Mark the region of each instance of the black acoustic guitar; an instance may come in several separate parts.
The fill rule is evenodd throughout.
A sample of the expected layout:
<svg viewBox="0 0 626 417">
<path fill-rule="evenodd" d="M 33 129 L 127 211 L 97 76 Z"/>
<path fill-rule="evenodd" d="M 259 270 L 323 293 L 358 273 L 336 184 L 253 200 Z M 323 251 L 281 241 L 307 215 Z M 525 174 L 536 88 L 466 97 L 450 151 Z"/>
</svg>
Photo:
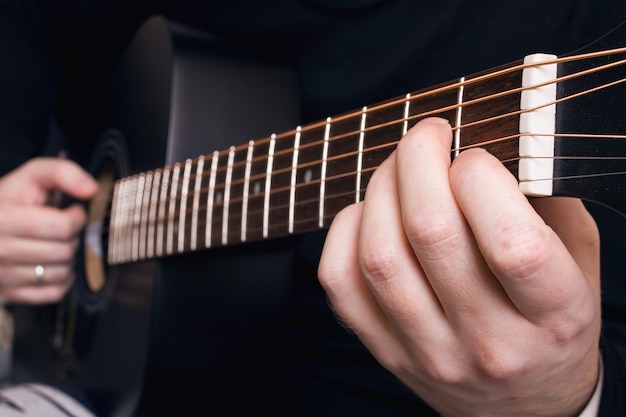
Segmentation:
<svg viewBox="0 0 626 417">
<path fill-rule="evenodd" d="M 506 65 L 297 128 L 296 79 L 286 68 L 230 56 L 203 34 L 186 31 L 155 17 L 139 33 L 122 64 L 106 123 L 98 125 L 102 141 L 91 168 L 101 183 L 101 193 L 91 201 L 80 267 L 85 271 L 65 301 L 53 309 L 16 309 L 18 336 L 15 349 L 17 379 L 36 379 L 81 389 L 103 416 L 168 415 L 190 403 L 194 408 L 237 401 L 227 393 L 264 381 L 271 370 L 264 364 L 277 355 L 275 339 L 282 329 L 273 324 L 286 311 L 289 282 L 275 280 L 277 265 L 288 265 L 296 236 L 327 228 L 340 209 L 363 199 L 371 174 L 395 147 L 400 137 L 418 120 L 431 115 L 449 119 L 455 133 L 451 157 L 471 147 L 483 147 L 496 156 L 518 178 L 521 189 L 529 196 L 573 196 L 600 203 L 626 214 L 626 183 L 626 27 L 621 27 L 590 47 L 565 57 L 537 54 Z M 226 89 L 233 98 L 246 94 L 246 102 L 212 98 Z M 259 266 L 255 278 L 246 273 L 249 263 Z"/>
</svg>

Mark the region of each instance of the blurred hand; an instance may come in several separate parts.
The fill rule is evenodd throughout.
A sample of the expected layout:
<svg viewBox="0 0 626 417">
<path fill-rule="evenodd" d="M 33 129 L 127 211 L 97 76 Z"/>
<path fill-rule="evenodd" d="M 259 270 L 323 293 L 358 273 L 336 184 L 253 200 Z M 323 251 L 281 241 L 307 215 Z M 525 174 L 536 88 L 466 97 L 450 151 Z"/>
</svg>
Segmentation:
<svg viewBox="0 0 626 417">
<path fill-rule="evenodd" d="M 495 157 L 480 149 L 465 151 L 450 164 L 451 128 L 439 118 L 421 121 L 400 142 L 397 149 L 376 171 L 368 186 L 365 202 L 348 207 L 338 215 L 329 231 L 319 269 L 319 279 L 339 317 L 351 327 L 381 363 L 444 416 L 575 416 L 585 405 L 595 389 L 598 374 L 600 318 L 599 269 L 599 239 L 596 225 L 579 200 L 562 198 L 536 199 L 531 204 L 518 188 L 517 181 Z"/>
<path fill-rule="evenodd" d="M 79 241 L 79 233 L 85 224 L 86 216 L 84 208 L 78 204 L 62 209 L 50 206 L 49 202 L 53 195 L 62 193 L 78 199 L 88 199 L 96 193 L 98 186 L 95 180 L 79 166 L 71 161 L 54 158 L 34 158 L 0 179 L 0 300 L 8 302 L 41 304 L 58 301 L 62 297 L 73 281 L 73 261 Z"/>
</svg>

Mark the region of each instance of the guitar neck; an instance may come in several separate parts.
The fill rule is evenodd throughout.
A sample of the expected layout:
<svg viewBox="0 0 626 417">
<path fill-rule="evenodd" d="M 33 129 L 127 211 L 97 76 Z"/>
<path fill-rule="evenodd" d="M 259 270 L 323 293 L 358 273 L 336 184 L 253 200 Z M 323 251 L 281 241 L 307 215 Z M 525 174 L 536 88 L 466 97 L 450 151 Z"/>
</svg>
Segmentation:
<svg viewBox="0 0 626 417">
<path fill-rule="evenodd" d="M 434 115 L 449 120 L 453 128 L 452 158 L 464 149 L 479 146 L 497 156 L 513 175 L 519 179 L 522 190 L 529 195 L 552 195 L 555 126 L 558 78 L 556 57 L 537 54 L 515 63 L 410 94 L 255 141 L 119 180 L 112 191 L 108 251 L 108 263 L 117 264 L 302 233 L 327 228 L 337 213 L 346 206 L 363 200 L 368 182 L 373 172 L 391 153 L 399 140 L 419 119 Z"/>
</svg>

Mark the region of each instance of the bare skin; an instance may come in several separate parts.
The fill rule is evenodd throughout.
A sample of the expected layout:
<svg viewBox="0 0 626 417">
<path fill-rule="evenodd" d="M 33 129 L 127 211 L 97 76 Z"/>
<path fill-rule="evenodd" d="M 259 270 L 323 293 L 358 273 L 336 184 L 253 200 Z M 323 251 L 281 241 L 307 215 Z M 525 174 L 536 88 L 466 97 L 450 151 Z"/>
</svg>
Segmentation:
<svg viewBox="0 0 626 417">
<path fill-rule="evenodd" d="M 592 394 L 598 377 L 598 342 L 600 329 L 599 238 L 595 223 L 579 200 L 562 198 L 540 199 L 531 202 L 519 191 L 516 180 L 495 157 L 480 149 L 465 151 L 450 164 L 451 128 L 441 119 L 428 119 L 419 123 L 401 140 L 396 151 L 378 169 L 369 183 L 365 201 L 342 210 L 330 228 L 319 268 L 319 279 L 339 317 L 357 334 L 378 360 L 443 416 L 577 416 Z"/>
<path fill-rule="evenodd" d="M 73 281 L 74 275 L 72 266 L 76 249 L 79 242 L 79 234 L 85 224 L 86 216 L 84 208 L 77 204 L 62 209 L 48 205 L 51 196 L 58 191 L 78 199 L 88 199 L 96 193 L 98 186 L 93 178 L 73 162 L 55 158 L 34 158 L 0 179 L 0 300 L 11 303 L 22 303 L 43 304 L 57 301 L 62 297 Z M 39 284 L 35 272 L 36 265 L 43 265 L 45 273 L 43 283 Z"/>
</svg>

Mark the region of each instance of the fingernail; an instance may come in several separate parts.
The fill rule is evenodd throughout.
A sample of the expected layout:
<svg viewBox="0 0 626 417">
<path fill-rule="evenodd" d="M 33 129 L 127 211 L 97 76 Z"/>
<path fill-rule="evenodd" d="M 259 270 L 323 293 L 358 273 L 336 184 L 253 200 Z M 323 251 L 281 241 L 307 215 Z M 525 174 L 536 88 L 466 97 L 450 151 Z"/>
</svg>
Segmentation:
<svg viewBox="0 0 626 417">
<path fill-rule="evenodd" d="M 430 118 L 423 119 L 422 122 L 423 123 L 435 124 L 444 125 L 448 125 L 450 124 L 448 120 L 443 118 L 437 117 L 428 117 Z"/>
</svg>

